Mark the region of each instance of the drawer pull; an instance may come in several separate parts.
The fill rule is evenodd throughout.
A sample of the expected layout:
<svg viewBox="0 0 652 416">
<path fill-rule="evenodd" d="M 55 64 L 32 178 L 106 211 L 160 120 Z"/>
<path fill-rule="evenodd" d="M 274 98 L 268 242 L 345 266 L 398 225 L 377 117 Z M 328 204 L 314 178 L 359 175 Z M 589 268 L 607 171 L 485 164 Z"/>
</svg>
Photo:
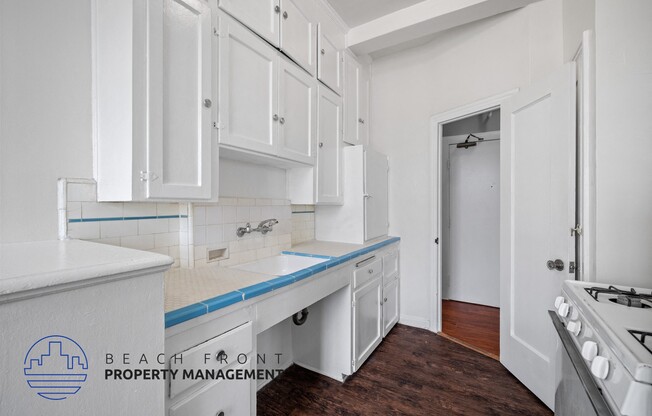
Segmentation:
<svg viewBox="0 0 652 416">
<path fill-rule="evenodd" d="M 376 256 L 374 255 L 372 256 L 367 258 L 357 263 L 356 264 L 356 268 L 358 268 L 364 264 L 374 259 L 375 259 Z"/>
<path fill-rule="evenodd" d="M 221 351 L 217 352 L 215 357 L 218 362 L 225 362 L 227 358 L 227 354 L 226 353 L 224 350 L 219 350 Z"/>
</svg>

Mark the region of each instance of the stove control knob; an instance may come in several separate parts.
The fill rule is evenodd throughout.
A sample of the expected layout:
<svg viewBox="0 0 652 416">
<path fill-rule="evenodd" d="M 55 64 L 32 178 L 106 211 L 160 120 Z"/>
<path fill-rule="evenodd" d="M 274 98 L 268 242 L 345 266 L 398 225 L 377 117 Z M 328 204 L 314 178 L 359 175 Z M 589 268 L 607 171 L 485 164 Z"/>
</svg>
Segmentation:
<svg viewBox="0 0 652 416">
<path fill-rule="evenodd" d="M 554 305 L 557 310 L 560 306 L 560 305 L 564 303 L 565 299 L 563 296 L 557 296 L 554 302 Z"/>
<path fill-rule="evenodd" d="M 591 371 L 594 376 L 602 380 L 606 379 L 609 373 L 610 364 L 608 359 L 602 356 L 596 356 L 592 362 L 591 367 Z"/>
<path fill-rule="evenodd" d="M 581 321 L 570 321 L 567 325 L 567 330 L 574 335 L 577 336 L 579 335 L 582 326 Z"/>
<path fill-rule="evenodd" d="M 562 303 L 558 308 L 558 314 L 562 317 L 567 317 L 569 313 L 570 309 L 570 305 L 567 303 Z"/>
<path fill-rule="evenodd" d="M 592 341 L 585 341 L 582 347 L 582 351 L 581 353 L 582 357 L 588 361 L 592 361 L 597 355 L 598 351 L 598 346 L 596 342 Z"/>
</svg>

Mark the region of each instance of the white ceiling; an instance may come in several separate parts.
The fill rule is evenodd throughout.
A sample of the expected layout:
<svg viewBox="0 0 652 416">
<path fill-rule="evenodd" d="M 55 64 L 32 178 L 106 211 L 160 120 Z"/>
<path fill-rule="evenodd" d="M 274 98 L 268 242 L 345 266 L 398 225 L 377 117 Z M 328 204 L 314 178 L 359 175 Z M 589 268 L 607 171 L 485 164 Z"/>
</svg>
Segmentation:
<svg viewBox="0 0 652 416">
<path fill-rule="evenodd" d="M 419 3 L 424 0 L 327 0 L 344 21 L 350 27 L 354 27 L 378 18 L 396 11 L 413 5 Z"/>
</svg>

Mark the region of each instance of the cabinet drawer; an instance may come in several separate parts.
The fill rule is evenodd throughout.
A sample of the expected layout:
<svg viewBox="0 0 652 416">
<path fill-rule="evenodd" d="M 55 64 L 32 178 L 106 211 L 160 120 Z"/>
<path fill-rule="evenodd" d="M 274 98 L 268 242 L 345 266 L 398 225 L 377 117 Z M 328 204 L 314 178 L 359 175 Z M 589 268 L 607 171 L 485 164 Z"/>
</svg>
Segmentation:
<svg viewBox="0 0 652 416">
<path fill-rule="evenodd" d="M 354 289 L 360 287 L 366 283 L 382 273 L 382 261 L 380 258 L 376 258 L 376 256 L 371 256 L 356 263 L 356 270 L 354 271 L 353 278 Z"/>
<path fill-rule="evenodd" d="M 194 347 L 172 356 L 170 360 L 170 370 L 179 370 L 179 374 L 182 374 L 184 369 L 190 370 L 221 369 L 236 361 L 238 354 L 247 354 L 252 351 L 253 335 L 251 322 L 248 322 Z M 199 382 L 203 380 L 182 379 L 178 377 L 170 382 L 170 397 L 173 397 Z M 218 360 L 217 356 L 223 350 L 227 358 Z"/>
<path fill-rule="evenodd" d="M 399 269 L 399 252 L 398 248 L 388 251 L 383 257 L 383 284 L 386 284 L 397 276 Z"/>
<path fill-rule="evenodd" d="M 210 383 L 192 395 L 176 403 L 170 407 L 169 416 L 214 416 L 222 413 L 227 416 L 251 415 L 251 408 L 252 380 L 247 379 L 237 380 L 222 379 Z M 246 365 L 234 367 L 233 371 L 245 371 L 251 369 L 251 360 Z"/>
</svg>

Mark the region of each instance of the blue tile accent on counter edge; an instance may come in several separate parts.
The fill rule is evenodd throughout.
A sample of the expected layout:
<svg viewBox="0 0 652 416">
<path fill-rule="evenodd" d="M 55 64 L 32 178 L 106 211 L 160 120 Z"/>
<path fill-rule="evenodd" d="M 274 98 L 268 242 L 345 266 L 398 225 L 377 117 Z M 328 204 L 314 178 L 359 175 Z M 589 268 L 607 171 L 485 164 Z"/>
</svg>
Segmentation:
<svg viewBox="0 0 652 416">
<path fill-rule="evenodd" d="M 115 221 L 143 220 L 154 219 L 168 219 L 187 218 L 187 215 L 161 215 L 159 216 L 144 216 L 122 217 L 110 217 L 88 218 L 73 218 L 68 220 L 69 223 L 94 222 Z"/>
<path fill-rule="evenodd" d="M 328 259 L 328 261 L 320 263 L 314 266 L 286 275 L 276 277 L 268 281 L 260 283 L 215 297 L 175 310 L 165 313 L 165 327 L 167 328 L 231 305 L 289 285 L 365 254 L 396 242 L 400 241 L 400 237 L 391 237 L 386 240 L 338 257 L 318 255 L 286 251 L 281 252 L 285 254 L 300 255 L 311 257 Z"/>
<path fill-rule="evenodd" d="M 314 254 L 303 253 L 290 251 L 281 251 L 282 254 L 299 256 L 316 258 L 327 259 L 335 259 L 336 257 Z"/>
</svg>

